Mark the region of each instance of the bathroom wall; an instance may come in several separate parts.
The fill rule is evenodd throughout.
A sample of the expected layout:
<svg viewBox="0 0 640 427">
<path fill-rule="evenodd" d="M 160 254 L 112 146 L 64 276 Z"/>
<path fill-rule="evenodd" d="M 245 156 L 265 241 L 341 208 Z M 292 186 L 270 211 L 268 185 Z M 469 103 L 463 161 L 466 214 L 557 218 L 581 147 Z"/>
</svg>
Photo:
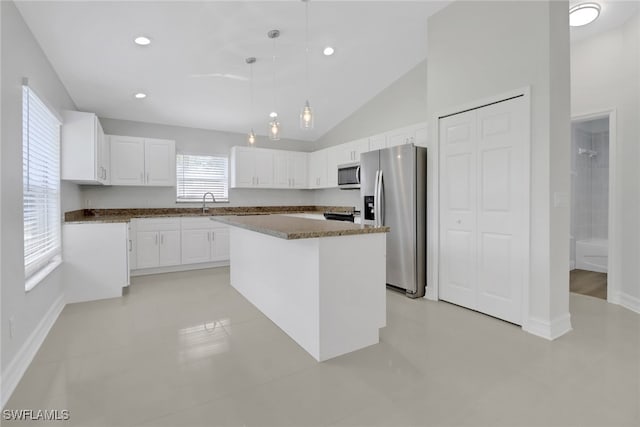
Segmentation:
<svg viewBox="0 0 640 427">
<path fill-rule="evenodd" d="M 571 263 L 573 267 L 575 259 L 575 241 L 594 238 L 607 240 L 608 236 L 609 146 L 609 124 L 608 119 L 598 119 L 572 124 L 572 149 L 571 164 L 572 184 L 571 243 Z M 579 154 L 580 149 L 593 151 L 595 155 Z"/>
</svg>

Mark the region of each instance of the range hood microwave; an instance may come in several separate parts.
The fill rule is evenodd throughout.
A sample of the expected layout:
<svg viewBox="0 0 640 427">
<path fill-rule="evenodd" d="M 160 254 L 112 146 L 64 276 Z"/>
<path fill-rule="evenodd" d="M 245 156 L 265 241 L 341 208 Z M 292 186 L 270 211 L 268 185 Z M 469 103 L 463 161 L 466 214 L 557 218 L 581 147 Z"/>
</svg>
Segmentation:
<svg viewBox="0 0 640 427">
<path fill-rule="evenodd" d="M 360 162 L 355 163 L 350 163 L 346 164 L 338 165 L 338 187 L 341 189 L 360 189 Z"/>
</svg>

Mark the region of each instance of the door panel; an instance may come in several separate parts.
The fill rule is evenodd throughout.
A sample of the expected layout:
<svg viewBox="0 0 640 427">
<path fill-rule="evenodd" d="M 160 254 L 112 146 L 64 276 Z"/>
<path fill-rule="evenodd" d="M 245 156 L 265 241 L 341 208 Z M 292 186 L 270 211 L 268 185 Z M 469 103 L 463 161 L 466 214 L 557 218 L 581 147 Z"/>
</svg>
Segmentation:
<svg viewBox="0 0 640 427">
<path fill-rule="evenodd" d="M 158 267 L 159 265 L 158 233 L 154 231 L 143 231 L 136 233 L 136 268 L 140 269 L 143 268 L 147 268 Z"/>
<path fill-rule="evenodd" d="M 144 185 L 144 162 L 145 158 L 144 139 L 130 137 L 110 136 L 111 162 L 111 185 Z"/>
<path fill-rule="evenodd" d="M 146 185 L 155 186 L 174 186 L 176 178 L 175 169 L 175 163 L 176 159 L 175 152 L 175 145 L 174 141 L 167 140 L 145 139 L 145 159 L 146 181 Z"/>
<path fill-rule="evenodd" d="M 478 270 L 478 310 L 517 324 L 521 323 L 521 302 L 525 276 L 525 240 L 529 227 L 525 222 L 526 214 L 526 199 L 530 195 L 525 175 L 526 105 L 524 98 L 518 98 L 513 100 L 496 104 L 477 110 L 478 134 L 478 156 L 481 161 L 480 168 L 478 227 L 480 242 L 478 249 L 480 262 Z"/>
<path fill-rule="evenodd" d="M 380 169 L 383 174 L 383 195 L 384 225 L 389 226 L 391 231 L 387 235 L 387 283 L 416 293 L 417 288 L 415 248 L 416 234 L 416 215 L 415 178 L 416 174 L 415 153 L 415 146 L 405 144 L 388 149 L 380 151 Z"/>
<path fill-rule="evenodd" d="M 441 299 L 470 308 L 475 308 L 476 304 L 476 220 L 476 187 L 475 183 L 476 169 L 475 135 L 476 129 L 475 112 L 467 112 L 445 118 L 440 120 L 441 192 L 440 198 L 441 248 L 442 267 L 440 277 L 439 291 Z"/>
<path fill-rule="evenodd" d="M 230 245 L 229 228 L 217 228 L 212 231 L 212 261 L 225 261 L 230 259 Z"/>
<path fill-rule="evenodd" d="M 163 231 L 159 232 L 160 243 L 159 250 L 159 262 L 160 266 L 168 266 L 181 264 L 181 255 L 180 232 L 177 230 L 173 230 L 169 231 Z"/>
</svg>

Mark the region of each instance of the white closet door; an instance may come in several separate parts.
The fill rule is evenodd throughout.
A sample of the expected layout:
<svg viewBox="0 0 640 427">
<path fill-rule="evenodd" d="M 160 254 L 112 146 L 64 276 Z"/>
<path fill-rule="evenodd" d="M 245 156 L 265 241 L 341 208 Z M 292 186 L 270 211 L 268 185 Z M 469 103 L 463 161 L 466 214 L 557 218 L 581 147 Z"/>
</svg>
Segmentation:
<svg viewBox="0 0 640 427">
<path fill-rule="evenodd" d="M 441 247 L 441 275 L 439 289 L 440 298 L 475 310 L 476 304 L 476 200 L 476 112 L 472 111 L 448 117 L 440 120 L 441 183 L 442 187 L 440 199 Z"/>
<path fill-rule="evenodd" d="M 526 204 L 524 198 L 529 196 L 529 190 L 525 186 L 525 177 L 526 109 L 525 101 L 522 97 L 499 103 L 477 110 L 478 209 L 478 276 L 478 291 L 477 310 L 520 325 L 522 312 L 521 298 L 524 281 L 524 244 L 528 226 L 524 221 Z"/>
<path fill-rule="evenodd" d="M 528 160 L 527 147 L 527 111 L 525 98 L 518 98 L 440 119 L 440 156 L 441 174 L 440 203 L 441 271 L 439 290 L 441 299 L 485 313 L 517 324 L 521 324 L 522 300 L 526 266 L 526 239 L 529 227 L 525 222 L 529 191 L 525 165 Z"/>
</svg>

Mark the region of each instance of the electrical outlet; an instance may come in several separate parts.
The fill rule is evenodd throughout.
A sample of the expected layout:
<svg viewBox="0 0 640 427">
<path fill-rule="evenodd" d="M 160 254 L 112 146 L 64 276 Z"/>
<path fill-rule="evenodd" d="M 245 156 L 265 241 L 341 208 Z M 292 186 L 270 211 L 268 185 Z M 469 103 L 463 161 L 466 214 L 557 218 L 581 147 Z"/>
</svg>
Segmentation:
<svg viewBox="0 0 640 427">
<path fill-rule="evenodd" d="M 10 338 L 13 338 L 15 334 L 15 320 L 14 316 L 13 316 L 9 318 L 9 328 Z"/>
</svg>

